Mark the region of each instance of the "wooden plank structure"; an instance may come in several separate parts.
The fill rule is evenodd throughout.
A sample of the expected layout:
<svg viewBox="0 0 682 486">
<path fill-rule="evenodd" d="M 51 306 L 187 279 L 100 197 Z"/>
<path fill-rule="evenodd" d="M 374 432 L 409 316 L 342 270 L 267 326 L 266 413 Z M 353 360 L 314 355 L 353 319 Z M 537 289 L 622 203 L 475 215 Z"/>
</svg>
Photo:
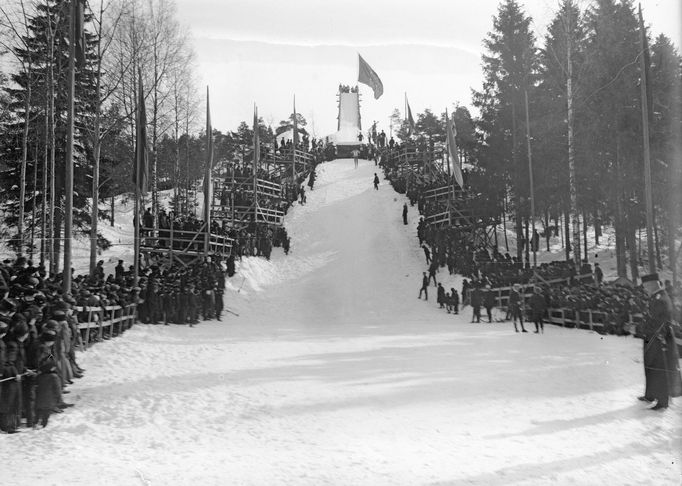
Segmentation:
<svg viewBox="0 0 682 486">
<path fill-rule="evenodd" d="M 240 164 L 244 169 L 237 171 L 234 164 L 227 170 L 224 177 L 213 179 L 212 220 L 220 222 L 221 226 L 236 230 L 248 229 L 253 230 L 259 226 L 282 226 L 286 208 L 298 192 L 299 185 L 309 174 L 315 163 L 314 155 L 303 150 L 293 149 L 267 150 L 258 162 L 256 171 L 253 170 L 254 150 L 245 154 L 244 159 L 251 159 L 247 166 Z"/>
<path fill-rule="evenodd" d="M 474 247 L 494 249 L 495 226 L 500 222 L 495 218 L 485 216 L 478 211 L 474 195 L 457 185 L 449 171 L 446 149 L 437 147 L 432 150 L 409 146 L 398 150 L 387 150 L 381 155 L 386 165 L 406 180 L 407 190 L 415 185 L 422 185 L 440 183 L 440 185 L 424 191 L 422 195 L 426 206 L 424 219 L 427 224 L 438 227 L 448 227 L 457 228 L 467 232 Z"/>
<path fill-rule="evenodd" d="M 186 267 L 206 256 L 216 257 L 222 259 L 227 257 L 232 253 L 233 239 L 219 233 L 209 231 L 207 223 L 203 222 L 198 230 L 194 231 L 176 229 L 172 220 L 169 228 L 160 228 L 157 232 L 152 228 L 141 228 L 140 251 L 148 264 L 154 261 L 164 260 L 170 263 L 179 263 Z"/>
</svg>

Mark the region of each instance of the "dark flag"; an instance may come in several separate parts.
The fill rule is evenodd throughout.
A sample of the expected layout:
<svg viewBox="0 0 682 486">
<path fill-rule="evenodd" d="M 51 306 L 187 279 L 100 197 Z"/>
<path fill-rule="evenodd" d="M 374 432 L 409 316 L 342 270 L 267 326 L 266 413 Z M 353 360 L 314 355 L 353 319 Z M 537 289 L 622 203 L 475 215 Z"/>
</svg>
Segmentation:
<svg viewBox="0 0 682 486">
<path fill-rule="evenodd" d="M 142 196 L 147 194 L 148 176 L 147 144 L 146 125 L 145 100 L 142 82 L 141 72 L 138 68 L 138 99 L 136 113 L 136 129 L 135 152 L 135 165 L 132 179 Z"/>
<path fill-rule="evenodd" d="M 407 99 L 406 94 L 405 96 L 406 110 L 408 126 L 408 136 L 412 136 L 415 132 L 416 130 L 415 123 L 411 110 L 409 103 Z"/>
<path fill-rule="evenodd" d="M 253 130 L 254 134 L 253 135 L 254 154 L 253 169 L 255 175 L 257 173 L 258 165 L 260 158 L 260 152 L 259 129 L 257 107 L 254 103 L 254 113 Z"/>
<path fill-rule="evenodd" d="M 359 73 L 358 80 L 359 82 L 367 85 L 373 89 L 375 99 L 378 99 L 383 93 L 383 85 L 379 77 L 376 73 L 362 57 L 358 53 L 359 61 Z"/>
<path fill-rule="evenodd" d="M 211 189 L 212 189 L 211 178 L 213 159 L 213 144 L 212 129 L 210 113 L 209 90 L 207 85 L 207 102 L 206 125 L 206 135 L 207 139 L 206 144 L 206 164 L 204 178 L 204 221 L 210 224 Z"/>
<path fill-rule="evenodd" d="M 293 110 L 293 115 L 294 119 L 293 122 L 293 141 L 295 151 L 298 147 L 299 137 L 298 131 L 297 116 L 295 101 L 295 97 L 294 95 Z"/>
</svg>

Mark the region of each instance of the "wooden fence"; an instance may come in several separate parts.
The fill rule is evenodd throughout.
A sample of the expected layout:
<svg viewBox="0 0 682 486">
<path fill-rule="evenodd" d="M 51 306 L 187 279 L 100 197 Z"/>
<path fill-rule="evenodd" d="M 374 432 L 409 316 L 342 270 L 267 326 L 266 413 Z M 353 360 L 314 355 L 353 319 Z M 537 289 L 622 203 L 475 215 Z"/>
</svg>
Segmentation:
<svg viewBox="0 0 682 486">
<path fill-rule="evenodd" d="M 105 338 L 112 338 L 114 334 L 119 335 L 124 331 L 128 329 L 135 323 L 136 317 L 136 304 L 130 304 L 124 307 L 118 306 L 95 307 L 81 306 L 75 306 L 74 311 L 79 315 L 79 322 L 78 326 L 83 339 L 84 349 L 87 349 L 91 342 L 92 331 L 97 332 L 97 340 L 101 340 Z"/>
</svg>

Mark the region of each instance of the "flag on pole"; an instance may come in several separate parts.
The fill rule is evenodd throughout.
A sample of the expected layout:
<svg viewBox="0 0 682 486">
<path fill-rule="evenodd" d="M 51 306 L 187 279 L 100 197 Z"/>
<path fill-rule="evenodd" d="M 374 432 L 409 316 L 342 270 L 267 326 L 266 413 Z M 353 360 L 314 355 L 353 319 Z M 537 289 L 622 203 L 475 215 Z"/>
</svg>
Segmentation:
<svg viewBox="0 0 682 486">
<path fill-rule="evenodd" d="M 204 180 L 204 221 L 210 224 L 211 191 L 212 187 L 211 179 L 213 160 L 213 141 L 210 111 L 209 88 L 207 85 L 207 101 L 206 124 L 206 135 L 207 139 L 206 144 L 206 162 Z"/>
<path fill-rule="evenodd" d="M 135 152 L 135 165 L 132 180 L 136 185 L 141 195 L 147 195 L 148 175 L 147 145 L 146 125 L 145 100 L 142 81 L 141 70 L 138 68 L 138 97 L 136 111 L 136 129 Z"/>
<path fill-rule="evenodd" d="M 406 111 L 408 126 L 408 136 L 412 136 L 415 132 L 416 130 L 415 123 L 408 100 L 407 101 L 407 97 L 405 94 L 406 107 Z"/>
<path fill-rule="evenodd" d="M 295 101 L 295 96 L 294 94 L 293 109 L 293 141 L 294 149 L 297 149 L 298 145 L 298 135 L 297 115 Z"/>
<path fill-rule="evenodd" d="M 257 107 L 254 102 L 254 109 L 253 132 L 254 155 L 253 170 L 256 175 L 258 163 L 260 159 L 260 152 L 259 131 L 258 116 Z"/>
<path fill-rule="evenodd" d="M 373 89 L 375 99 L 378 99 L 383 93 L 383 85 L 379 77 L 376 73 L 362 57 L 358 53 L 359 61 L 359 73 L 358 80 L 359 82 L 367 85 Z"/>
<path fill-rule="evenodd" d="M 449 161 L 455 180 L 460 187 L 463 188 L 463 179 L 460 162 L 457 149 L 456 140 L 456 129 L 454 121 L 451 120 L 446 109 L 447 137 L 447 144 Z"/>
</svg>

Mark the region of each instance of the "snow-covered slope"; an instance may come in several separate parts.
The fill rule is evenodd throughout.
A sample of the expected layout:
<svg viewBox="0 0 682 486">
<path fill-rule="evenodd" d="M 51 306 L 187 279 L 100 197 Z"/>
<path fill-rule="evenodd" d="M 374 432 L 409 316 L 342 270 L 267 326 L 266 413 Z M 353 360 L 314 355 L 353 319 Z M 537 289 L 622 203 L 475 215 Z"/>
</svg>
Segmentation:
<svg viewBox="0 0 682 486">
<path fill-rule="evenodd" d="M 226 304 L 235 315 L 193 328 L 138 325 L 121 337 L 97 345 L 79 357 L 88 375 L 70 388 L 75 407 L 51 419 L 48 429 L 0 438 L 0 484 L 5 485 L 59 484 L 82 485 L 382 485 L 679 484 L 682 455 L 682 427 L 679 399 L 665 413 L 649 411 L 634 398 L 643 392 L 641 341 L 548 326 L 543 335 L 514 333 L 511 323 L 470 324 L 470 308 L 457 317 L 437 309 L 436 303 L 416 300 L 425 260 L 415 238 L 417 213 L 411 208 L 409 226 L 402 225 L 401 211 L 404 200 L 387 185 L 372 189 L 373 163 L 362 161 L 356 171 L 351 160 L 341 160 L 319 166 L 317 183 L 305 206 L 294 206 L 285 220 L 293 243 L 289 257 L 277 250 L 270 262 L 251 257 L 240 263 L 239 274 L 229 281 Z"/>
</svg>

